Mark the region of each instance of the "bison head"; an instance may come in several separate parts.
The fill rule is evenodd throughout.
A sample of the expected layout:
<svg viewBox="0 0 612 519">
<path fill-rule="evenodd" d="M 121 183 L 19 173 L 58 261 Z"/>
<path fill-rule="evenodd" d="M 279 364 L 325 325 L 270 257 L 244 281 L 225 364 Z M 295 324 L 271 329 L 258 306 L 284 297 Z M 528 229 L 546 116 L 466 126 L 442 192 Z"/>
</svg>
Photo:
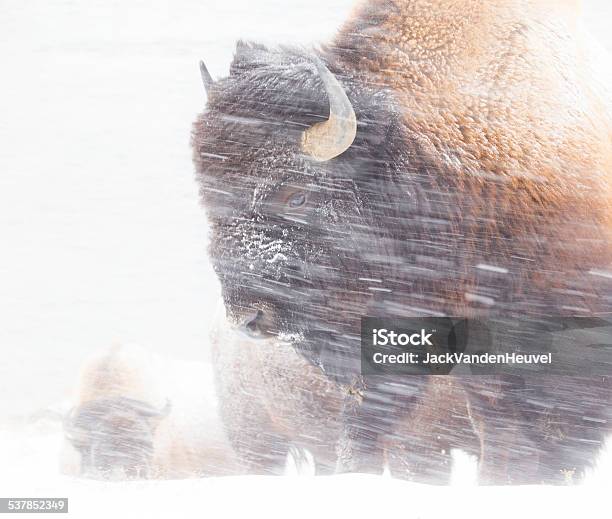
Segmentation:
<svg viewBox="0 0 612 519">
<path fill-rule="evenodd" d="M 400 222 L 404 233 L 418 210 L 417 184 L 405 173 L 426 167 L 414 141 L 409 148 L 393 97 L 389 92 L 370 89 L 339 73 L 315 55 L 285 49 L 276 51 L 240 43 L 228 78 L 213 83 L 204 68 L 203 75 L 209 94 L 207 111 L 196 121 L 193 139 L 194 158 L 212 233 L 210 252 L 221 286 L 229 319 L 253 336 L 287 339 L 323 369 L 333 366 L 336 374 L 355 373 L 360 317 L 367 314 L 388 289 L 396 268 L 403 268 L 410 244 L 402 240 L 397 230 Z"/>
<path fill-rule="evenodd" d="M 65 420 L 64 427 L 66 437 L 81 455 L 81 475 L 93 477 L 111 478 L 116 476 L 130 478 L 149 477 L 154 448 L 154 432 L 161 419 L 169 414 L 171 407 L 169 401 L 161 411 L 141 401 L 123 397 L 108 399 L 101 399 L 88 402 L 72 410 Z"/>
</svg>

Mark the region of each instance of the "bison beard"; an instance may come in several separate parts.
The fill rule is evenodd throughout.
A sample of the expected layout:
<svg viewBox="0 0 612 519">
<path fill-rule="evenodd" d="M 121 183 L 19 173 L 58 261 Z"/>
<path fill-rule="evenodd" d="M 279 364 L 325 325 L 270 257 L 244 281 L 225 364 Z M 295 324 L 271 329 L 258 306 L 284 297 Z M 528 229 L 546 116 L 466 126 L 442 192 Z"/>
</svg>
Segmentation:
<svg viewBox="0 0 612 519">
<path fill-rule="evenodd" d="M 340 33 L 335 46 L 314 53 L 285 48 L 275 50 L 239 43 L 229 77 L 208 85 L 208 109 L 196 120 L 193 139 L 194 158 L 212 234 L 209 254 L 221 282 L 228 318 L 253 337 L 278 339 L 279 348 L 293 347 L 333 383 L 343 402 L 337 443 L 339 470 L 381 472 L 385 456 L 394 475 L 446 482 L 449 460 L 439 454 L 456 446 L 479 453 L 481 483 L 563 482 L 569 473 L 579 476 L 593 460 L 609 430 L 610 378 L 554 378 L 486 377 L 441 382 L 434 377 L 362 379 L 359 362 L 361 316 L 395 317 L 436 315 L 531 316 L 536 319 L 568 315 L 604 315 L 612 310 L 611 283 L 592 274 L 610 265 L 609 220 L 609 176 L 593 156 L 573 156 L 573 163 L 552 167 L 553 157 L 531 157 L 531 134 L 519 135 L 524 155 L 502 154 L 504 142 L 493 116 L 490 122 L 467 118 L 459 127 L 464 137 L 454 144 L 444 97 L 428 99 L 424 81 L 415 81 L 413 75 L 421 73 L 392 52 L 411 22 L 409 2 L 370 2 Z M 323 161 L 311 156 L 301 145 L 304 131 L 329 118 L 331 93 L 321 70 L 322 61 L 346 92 L 357 120 L 356 137 L 339 156 Z M 468 139 L 469 132 L 486 131 L 490 124 L 491 140 L 500 139 L 495 161 L 488 150 L 478 150 L 478 136 Z M 438 426 L 446 432 L 439 444 L 426 437 Z M 517 128 L 507 126 L 507 141 L 517 140 Z M 311 398 L 329 398 L 329 393 L 312 392 Z M 227 363 L 216 373 L 223 384 Z M 479 269 L 478 265 L 499 265 L 504 269 Z M 428 109 L 436 113 L 436 120 L 427 120 Z M 541 153 L 552 153 L 543 140 Z M 244 436 L 234 441 L 243 447 Z M 434 427 L 417 429 L 426 422 Z"/>
</svg>

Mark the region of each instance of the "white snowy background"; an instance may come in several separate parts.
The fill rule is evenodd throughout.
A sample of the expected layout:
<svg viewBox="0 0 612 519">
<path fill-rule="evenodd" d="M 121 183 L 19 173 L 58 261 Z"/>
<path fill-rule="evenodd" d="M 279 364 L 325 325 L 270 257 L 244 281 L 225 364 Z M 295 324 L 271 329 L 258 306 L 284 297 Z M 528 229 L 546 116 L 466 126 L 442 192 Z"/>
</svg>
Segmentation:
<svg viewBox="0 0 612 519">
<path fill-rule="evenodd" d="M 274 516 L 350 515 L 418 517 L 443 516 L 604 517 L 610 513 L 604 489 L 612 482 L 610 454 L 582 488 L 514 488 L 490 489 L 473 487 L 473 469 L 468 462 L 453 477 L 458 488 L 439 489 L 366 476 L 326 478 L 232 478 L 174 482 L 103 484 L 58 475 L 59 436 L 51 421 L 33 419 L 70 398 L 79 366 L 88 355 L 115 342 L 134 342 L 163 355 L 195 362 L 207 362 L 208 332 L 220 291 L 205 253 L 206 228 L 194 181 L 189 143 L 191 123 L 206 101 L 196 64 L 202 57 L 214 77 L 226 75 L 236 39 L 307 44 L 328 39 L 350 11 L 351 0 L 175 0 L 0 0 L 0 496 L 70 496 L 73 517 L 197 516 L 264 513 Z M 606 48 L 612 52 L 612 1 L 586 0 L 585 23 Z"/>
</svg>

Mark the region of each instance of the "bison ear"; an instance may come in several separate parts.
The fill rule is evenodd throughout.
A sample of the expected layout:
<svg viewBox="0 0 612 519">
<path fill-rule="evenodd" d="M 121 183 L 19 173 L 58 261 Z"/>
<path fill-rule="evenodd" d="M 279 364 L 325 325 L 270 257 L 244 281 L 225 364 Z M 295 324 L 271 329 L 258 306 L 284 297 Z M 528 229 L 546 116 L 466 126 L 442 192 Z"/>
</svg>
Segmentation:
<svg viewBox="0 0 612 519">
<path fill-rule="evenodd" d="M 268 52 L 266 47 L 260 44 L 246 42 L 241 40 L 236 43 L 236 48 L 232 62 L 230 66 L 230 76 L 237 75 L 252 70 L 256 69 L 266 64 L 264 57 Z"/>
</svg>

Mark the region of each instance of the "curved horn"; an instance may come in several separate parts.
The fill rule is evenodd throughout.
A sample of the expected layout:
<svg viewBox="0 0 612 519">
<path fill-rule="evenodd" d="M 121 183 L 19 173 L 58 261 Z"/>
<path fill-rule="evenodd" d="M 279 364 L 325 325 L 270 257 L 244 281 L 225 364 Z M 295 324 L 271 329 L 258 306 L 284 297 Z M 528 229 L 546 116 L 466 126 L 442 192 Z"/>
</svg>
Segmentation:
<svg viewBox="0 0 612 519">
<path fill-rule="evenodd" d="M 201 75 L 203 84 L 206 92 L 208 94 L 214 82 L 206 66 L 202 60 L 200 60 L 199 65 Z"/>
<path fill-rule="evenodd" d="M 355 113 L 349 100 L 340 83 L 321 61 L 317 59 L 316 66 L 328 96 L 329 104 L 329 116 L 328 120 L 316 124 L 302 133 L 302 151 L 316 161 L 327 161 L 341 154 L 349 148 L 355 139 L 357 126 Z"/>
</svg>

